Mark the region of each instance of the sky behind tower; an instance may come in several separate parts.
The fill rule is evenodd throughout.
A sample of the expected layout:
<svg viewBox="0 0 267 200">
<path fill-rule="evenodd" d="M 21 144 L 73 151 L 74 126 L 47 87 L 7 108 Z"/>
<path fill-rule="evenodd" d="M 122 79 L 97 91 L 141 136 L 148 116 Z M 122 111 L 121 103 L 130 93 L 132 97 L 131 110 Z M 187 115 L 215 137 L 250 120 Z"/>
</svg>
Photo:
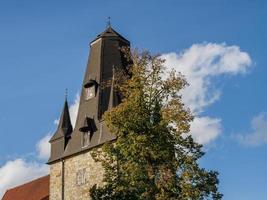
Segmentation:
<svg viewBox="0 0 267 200">
<path fill-rule="evenodd" d="M 96 1 L 30 0 L 0 0 L 0 138 L 0 197 L 6 189 L 48 173 L 48 169 L 45 163 L 49 154 L 48 138 L 55 131 L 58 119 L 64 103 L 65 87 L 69 92 L 70 112 L 74 123 L 78 107 L 80 90 L 89 52 L 89 44 L 106 26 L 109 15 L 112 27 L 131 42 L 132 48 L 147 49 L 154 53 L 160 53 L 166 60 L 167 69 L 174 68 L 184 74 L 191 86 L 182 91 L 184 102 L 196 116 L 191 128 L 191 133 L 196 140 L 204 145 L 206 154 L 200 163 L 203 167 L 220 171 L 220 182 L 219 189 L 224 195 L 224 200 L 238 200 L 267 199 L 266 187 L 267 183 L 267 95 L 266 90 L 267 76 L 267 24 L 267 1 L 231 0 L 177 0 L 142 1 L 116 0 L 111 1 L 103 0 Z"/>
</svg>

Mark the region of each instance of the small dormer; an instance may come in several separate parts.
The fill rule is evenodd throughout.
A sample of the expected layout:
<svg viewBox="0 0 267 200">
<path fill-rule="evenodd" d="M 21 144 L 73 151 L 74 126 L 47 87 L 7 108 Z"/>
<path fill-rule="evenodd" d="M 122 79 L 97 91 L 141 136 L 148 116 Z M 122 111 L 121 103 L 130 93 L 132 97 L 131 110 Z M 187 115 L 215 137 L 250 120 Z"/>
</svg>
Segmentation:
<svg viewBox="0 0 267 200">
<path fill-rule="evenodd" d="M 88 118 L 90 117 L 85 116 L 84 122 L 82 127 L 79 128 L 79 132 L 80 131 L 82 135 L 82 139 L 81 143 L 83 148 L 89 146 L 90 142 L 95 131 L 97 130 L 95 122 L 93 118 Z"/>
</svg>

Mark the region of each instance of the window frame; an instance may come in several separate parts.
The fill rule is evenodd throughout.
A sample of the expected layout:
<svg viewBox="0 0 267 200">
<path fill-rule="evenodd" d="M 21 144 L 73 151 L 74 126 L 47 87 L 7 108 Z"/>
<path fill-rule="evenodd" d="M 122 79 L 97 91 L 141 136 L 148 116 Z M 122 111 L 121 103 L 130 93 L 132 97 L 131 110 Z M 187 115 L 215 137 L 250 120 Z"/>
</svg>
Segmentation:
<svg viewBox="0 0 267 200">
<path fill-rule="evenodd" d="M 91 132 L 89 131 L 85 132 L 83 132 L 82 137 L 82 148 L 85 148 L 89 146 L 90 142 L 90 136 Z M 87 137 L 87 138 L 84 137 L 88 136 Z"/>
<path fill-rule="evenodd" d="M 88 100 L 93 99 L 96 95 L 96 89 L 95 85 L 92 85 L 92 86 L 85 88 L 85 99 Z"/>
</svg>

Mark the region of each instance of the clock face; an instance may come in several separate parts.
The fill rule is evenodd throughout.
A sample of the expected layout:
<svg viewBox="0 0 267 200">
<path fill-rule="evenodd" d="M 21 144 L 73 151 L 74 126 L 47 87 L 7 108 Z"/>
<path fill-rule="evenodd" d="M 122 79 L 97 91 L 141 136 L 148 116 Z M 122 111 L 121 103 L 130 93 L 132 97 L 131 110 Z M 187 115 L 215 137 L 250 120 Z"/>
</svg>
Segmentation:
<svg viewBox="0 0 267 200">
<path fill-rule="evenodd" d="M 93 98 L 94 96 L 95 98 L 95 88 L 93 85 L 92 87 L 86 88 L 86 99 L 88 100 Z"/>
</svg>

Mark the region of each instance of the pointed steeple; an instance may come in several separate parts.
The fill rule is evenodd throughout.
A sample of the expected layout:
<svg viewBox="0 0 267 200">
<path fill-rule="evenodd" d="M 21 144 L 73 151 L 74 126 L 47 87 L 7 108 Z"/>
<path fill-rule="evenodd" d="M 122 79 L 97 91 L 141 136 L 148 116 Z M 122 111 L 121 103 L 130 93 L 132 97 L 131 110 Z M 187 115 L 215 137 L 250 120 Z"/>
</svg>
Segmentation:
<svg viewBox="0 0 267 200">
<path fill-rule="evenodd" d="M 61 116 L 59 123 L 59 128 L 61 128 L 65 136 L 67 136 L 72 132 L 73 128 L 71 122 L 71 120 L 69 112 L 69 108 L 68 104 L 67 99 L 65 99 L 64 106 Z"/>
<path fill-rule="evenodd" d="M 67 100 L 67 96 L 65 99 L 64 105 L 60 118 L 58 126 L 56 131 L 52 137 L 49 142 L 51 143 L 51 151 L 50 158 L 48 162 L 49 163 L 50 163 L 61 158 L 68 143 L 71 137 L 72 131 L 73 133 L 73 128 L 71 122 L 69 111 L 68 103 Z"/>
<path fill-rule="evenodd" d="M 97 40 L 101 38 L 104 38 L 109 37 L 107 38 L 113 37 L 123 41 L 124 42 L 126 42 L 129 46 L 130 42 L 117 32 L 112 28 L 111 24 L 109 24 L 106 29 L 106 30 L 101 33 L 98 35 L 97 36 L 91 43 L 91 44 L 95 42 Z"/>
<path fill-rule="evenodd" d="M 73 130 L 70 117 L 68 104 L 67 99 L 66 97 L 65 99 L 64 106 L 62 111 L 58 126 L 56 133 L 53 136 L 50 141 L 51 143 L 54 140 L 64 137 L 68 137 L 71 133 Z"/>
</svg>

